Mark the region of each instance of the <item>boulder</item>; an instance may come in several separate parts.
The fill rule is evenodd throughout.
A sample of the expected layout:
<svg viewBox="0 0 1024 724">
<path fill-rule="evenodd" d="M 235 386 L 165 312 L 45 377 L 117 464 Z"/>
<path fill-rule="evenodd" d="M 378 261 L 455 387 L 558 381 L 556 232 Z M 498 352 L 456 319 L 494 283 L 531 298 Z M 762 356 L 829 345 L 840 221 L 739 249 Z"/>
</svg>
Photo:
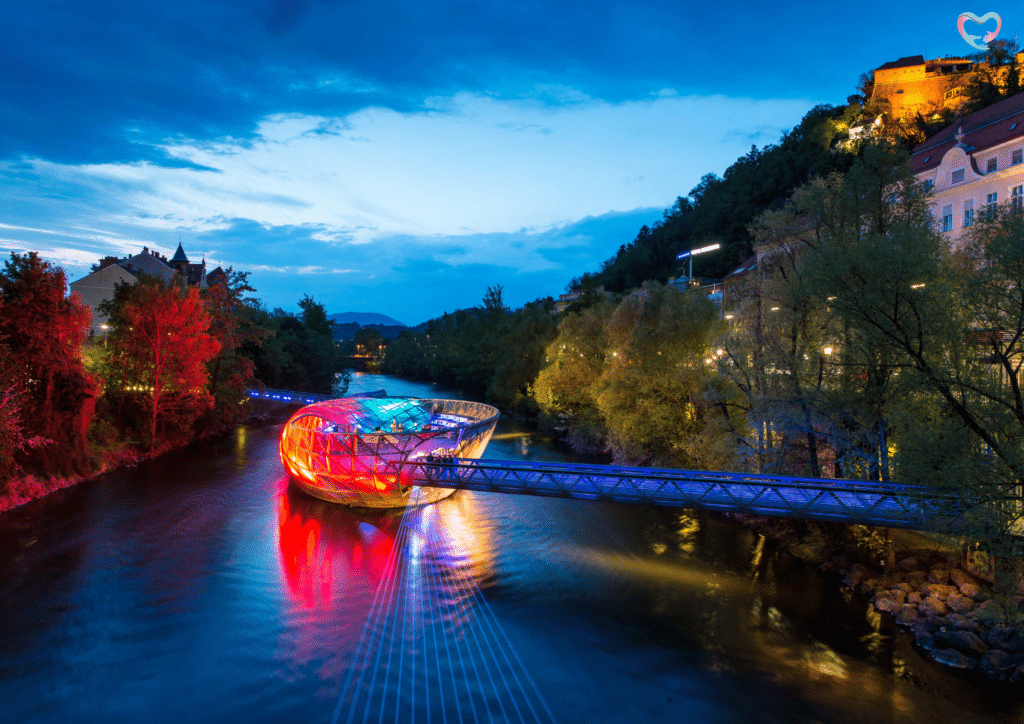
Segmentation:
<svg viewBox="0 0 1024 724">
<path fill-rule="evenodd" d="M 945 618 L 947 629 L 955 629 L 975 631 L 977 627 L 975 623 L 966 616 L 954 613 L 955 614 L 948 614 Z"/>
<path fill-rule="evenodd" d="M 855 563 L 850 569 L 842 582 L 853 590 L 866 580 L 875 576 L 874 572 L 869 569 L 865 566 L 859 563 Z"/>
<path fill-rule="evenodd" d="M 979 601 L 983 600 L 981 596 L 983 589 L 977 583 L 971 582 L 965 582 L 958 585 L 961 594 L 975 601 Z"/>
<path fill-rule="evenodd" d="M 977 635 L 969 631 L 957 630 L 951 630 L 953 631 L 937 632 L 933 635 L 935 642 L 941 646 L 949 648 L 954 648 L 969 654 L 977 656 L 988 652 L 989 648 Z"/>
<path fill-rule="evenodd" d="M 923 630 L 917 630 L 915 633 L 915 644 L 925 651 L 929 651 L 930 652 L 938 650 L 939 647 L 930 632 Z"/>
<path fill-rule="evenodd" d="M 930 583 L 940 584 L 944 585 L 948 583 L 950 575 L 950 572 L 948 568 L 940 567 L 935 567 L 929 572 L 927 578 Z"/>
<path fill-rule="evenodd" d="M 973 600 L 959 593 L 950 593 L 945 601 L 947 608 L 952 612 L 961 614 L 968 613 L 973 610 L 974 606 Z"/>
<path fill-rule="evenodd" d="M 994 649 L 999 649 L 1011 653 L 1024 653 L 1024 631 L 1017 628 L 1003 626 L 999 626 L 990 630 L 987 635 L 988 645 Z"/>
<path fill-rule="evenodd" d="M 895 615 L 895 621 L 897 625 L 904 626 L 908 626 L 917 621 L 919 617 L 919 614 L 916 606 L 907 604 L 903 604 Z"/>
<path fill-rule="evenodd" d="M 905 596 L 913 592 L 913 588 L 910 584 L 905 582 L 895 584 L 892 588 L 892 590 L 899 590 L 903 592 Z"/>
<path fill-rule="evenodd" d="M 922 567 L 917 558 L 913 557 L 908 557 L 898 562 L 897 567 L 901 570 L 909 573 L 916 571 L 920 571 Z"/>
<path fill-rule="evenodd" d="M 959 587 L 966 583 L 976 584 L 977 582 L 971 575 L 958 568 L 950 569 L 950 580 L 953 585 Z"/>
<path fill-rule="evenodd" d="M 977 621 L 999 621 L 1005 619 L 1005 612 L 1000 604 L 993 600 L 989 600 L 976 604 L 972 617 Z"/>
<path fill-rule="evenodd" d="M 956 649 L 949 648 L 931 651 L 931 657 L 937 662 L 952 667 L 960 669 L 967 669 L 971 667 L 971 662 L 969 658 Z"/>
<path fill-rule="evenodd" d="M 932 583 L 927 583 L 920 587 L 919 592 L 931 598 L 936 598 L 940 600 L 945 601 L 951 593 L 958 593 L 958 589 L 954 586 Z"/>
<path fill-rule="evenodd" d="M 910 592 L 907 597 L 907 603 L 917 605 L 924 599 L 924 595 L 919 592 Z"/>
<path fill-rule="evenodd" d="M 945 604 L 940 599 L 929 597 L 922 601 L 918 606 L 919 612 L 925 616 L 942 616 L 946 614 L 947 610 Z"/>
<path fill-rule="evenodd" d="M 981 657 L 978 668 L 991 678 L 1005 680 L 1011 678 L 1019 667 L 1024 665 L 1024 656 L 1017 654 L 1011 654 L 999 649 L 991 649 Z"/>
<path fill-rule="evenodd" d="M 889 613 L 894 615 L 901 610 L 904 604 L 890 597 L 881 597 L 876 599 L 874 605 L 877 610 Z"/>
<path fill-rule="evenodd" d="M 924 571 L 916 571 L 910 573 L 907 578 L 908 582 L 913 586 L 918 587 L 924 583 L 927 577 L 927 573 Z"/>
<path fill-rule="evenodd" d="M 880 583 L 877 578 L 871 578 L 861 583 L 859 588 L 861 593 L 865 595 L 869 595 L 873 593 Z"/>
</svg>

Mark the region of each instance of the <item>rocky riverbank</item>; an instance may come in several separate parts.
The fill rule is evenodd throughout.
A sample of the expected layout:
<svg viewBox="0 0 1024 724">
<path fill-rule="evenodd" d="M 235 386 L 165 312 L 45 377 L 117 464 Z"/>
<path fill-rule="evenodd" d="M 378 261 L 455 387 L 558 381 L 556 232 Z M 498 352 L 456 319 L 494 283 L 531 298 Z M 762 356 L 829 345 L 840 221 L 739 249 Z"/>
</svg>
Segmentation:
<svg viewBox="0 0 1024 724">
<path fill-rule="evenodd" d="M 1024 680 L 1024 595 L 994 595 L 988 582 L 975 576 L 956 562 L 923 560 L 915 556 L 907 557 L 899 562 L 895 571 L 881 573 L 861 563 L 850 564 L 846 556 L 835 556 L 823 569 L 837 569 L 844 585 L 870 599 L 877 610 L 892 615 L 897 625 L 913 634 L 916 645 L 938 663 L 960 669 L 975 669 L 993 679 L 1017 682 Z"/>
<path fill-rule="evenodd" d="M 883 563 L 887 542 L 883 533 L 877 529 L 733 514 L 727 516 L 761 534 L 818 569 L 822 574 L 835 577 L 844 586 L 869 600 L 878 611 L 892 616 L 896 625 L 913 636 L 915 645 L 937 663 L 963 670 L 975 670 L 992 679 L 1010 682 L 1024 681 L 1024 595 L 997 595 L 990 582 L 964 568 L 958 548 L 905 532 L 899 532 L 897 566 L 889 571 Z"/>
</svg>

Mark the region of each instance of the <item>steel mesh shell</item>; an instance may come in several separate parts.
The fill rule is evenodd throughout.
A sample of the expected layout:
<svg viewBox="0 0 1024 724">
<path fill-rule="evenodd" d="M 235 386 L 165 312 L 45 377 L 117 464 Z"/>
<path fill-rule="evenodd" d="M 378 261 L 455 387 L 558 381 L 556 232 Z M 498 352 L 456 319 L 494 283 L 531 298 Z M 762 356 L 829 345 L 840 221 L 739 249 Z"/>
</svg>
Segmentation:
<svg viewBox="0 0 1024 724">
<path fill-rule="evenodd" d="M 280 439 L 281 460 L 293 481 L 307 493 L 321 499 L 361 507 L 400 507 L 408 504 L 413 488 L 403 466 L 406 461 L 428 456 L 478 459 L 486 448 L 499 416 L 497 409 L 486 404 L 456 400 L 434 400 L 403 398 L 341 398 L 307 405 L 294 414 L 284 426 Z M 452 489 L 422 488 L 416 502 L 432 502 L 451 494 Z"/>
</svg>

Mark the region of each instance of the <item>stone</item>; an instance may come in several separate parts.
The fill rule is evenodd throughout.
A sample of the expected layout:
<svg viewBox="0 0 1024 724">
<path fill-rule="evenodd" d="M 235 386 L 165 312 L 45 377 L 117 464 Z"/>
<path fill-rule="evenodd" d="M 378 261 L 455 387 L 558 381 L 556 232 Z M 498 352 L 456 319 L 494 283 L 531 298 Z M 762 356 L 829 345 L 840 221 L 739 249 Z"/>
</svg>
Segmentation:
<svg viewBox="0 0 1024 724">
<path fill-rule="evenodd" d="M 947 608 L 951 611 L 962 614 L 967 613 L 973 610 L 974 606 L 973 600 L 959 593 L 950 593 L 945 601 Z"/>
<path fill-rule="evenodd" d="M 917 630 L 915 633 L 915 644 L 925 651 L 935 651 L 939 648 L 932 635 L 932 634 L 924 630 Z"/>
<path fill-rule="evenodd" d="M 991 649 L 981 657 L 978 668 L 989 677 L 1002 680 L 1010 679 L 1017 669 L 1024 664 L 1024 656 L 1008 653 L 999 649 Z"/>
<path fill-rule="evenodd" d="M 938 663 L 955 668 L 962 669 L 967 669 L 971 667 L 971 661 L 962 653 L 955 649 L 950 648 L 948 649 L 942 649 L 931 651 L 931 657 Z"/>
<path fill-rule="evenodd" d="M 963 615 L 954 613 L 955 614 L 948 614 L 945 618 L 947 628 L 965 630 L 975 631 L 977 627 L 975 623 L 969 618 Z"/>
<path fill-rule="evenodd" d="M 973 577 L 959 568 L 950 569 L 950 579 L 951 583 L 959 588 L 966 583 L 976 584 L 977 583 Z"/>
<path fill-rule="evenodd" d="M 865 595 L 870 595 L 877 588 L 879 584 L 879 580 L 876 578 L 872 578 L 861 583 L 860 587 L 860 592 Z"/>
<path fill-rule="evenodd" d="M 843 583 L 852 589 L 856 588 L 865 581 L 875 576 L 874 572 L 869 569 L 865 566 L 859 563 L 855 563 L 850 568 L 848 572 L 844 578 Z"/>
<path fill-rule="evenodd" d="M 913 586 L 918 587 L 923 584 L 927 577 L 927 573 L 924 571 L 917 571 L 911 572 L 908 576 L 908 582 Z"/>
<path fill-rule="evenodd" d="M 897 566 L 899 569 L 908 573 L 921 570 L 921 565 L 916 557 L 908 557 L 898 562 Z"/>
<path fill-rule="evenodd" d="M 928 616 L 942 616 L 946 614 L 947 610 L 944 602 L 937 598 L 928 597 L 918 605 L 919 612 L 923 615 Z"/>
<path fill-rule="evenodd" d="M 889 613 L 894 615 L 903 608 L 903 603 L 889 597 L 880 597 L 882 598 L 877 598 L 874 604 L 877 610 Z"/>
<path fill-rule="evenodd" d="M 904 604 L 895 615 L 895 621 L 897 625 L 904 626 L 908 626 L 915 622 L 919 619 L 919 614 L 915 605 Z"/>
<path fill-rule="evenodd" d="M 949 568 L 937 567 L 930 570 L 927 578 L 930 583 L 940 584 L 944 585 L 948 583 L 950 575 Z"/>
<path fill-rule="evenodd" d="M 950 594 L 958 592 L 955 586 L 933 583 L 922 584 L 919 590 L 920 593 L 924 594 L 930 598 L 937 598 L 940 600 L 945 601 Z"/>
<path fill-rule="evenodd" d="M 895 584 L 892 588 L 892 590 L 899 590 L 903 592 L 905 596 L 909 594 L 913 591 L 913 587 L 909 584 L 905 582 Z"/>
<path fill-rule="evenodd" d="M 907 594 L 901 589 L 880 589 L 875 592 L 876 600 L 881 599 L 889 599 L 894 601 L 901 606 L 904 602 Z"/>
<path fill-rule="evenodd" d="M 988 652 L 989 648 L 977 635 L 972 632 L 960 630 L 951 630 L 953 631 L 937 632 L 932 635 L 936 643 L 943 647 L 954 648 L 969 654 L 977 655 L 981 655 Z"/>
<path fill-rule="evenodd" d="M 988 645 L 994 649 L 999 649 L 1011 653 L 1024 653 L 1024 631 L 1017 628 L 1003 626 L 999 626 L 990 630 L 987 637 Z"/>
<path fill-rule="evenodd" d="M 1005 619 L 1005 613 L 1001 605 L 997 602 L 993 600 L 989 600 L 977 604 L 972 614 L 973 618 L 978 621 L 999 621 Z"/>
<path fill-rule="evenodd" d="M 961 594 L 975 601 L 980 601 L 981 599 L 982 588 L 977 583 L 971 582 L 965 582 L 958 585 Z"/>
<path fill-rule="evenodd" d="M 1007 613 L 1020 613 L 1024 612 L 1024 597 L 1017 595 L 1010 595 L 1012 596 L 1007 596 L 1003 604 L 1004 608 Z"/>
<path fill-rule="evenodd" d="M 924 598 L 922 594 L 918 592 L 910 592 L 907 597 L 907 603 L 916 605 L 920 603 Z"/>
</svg>

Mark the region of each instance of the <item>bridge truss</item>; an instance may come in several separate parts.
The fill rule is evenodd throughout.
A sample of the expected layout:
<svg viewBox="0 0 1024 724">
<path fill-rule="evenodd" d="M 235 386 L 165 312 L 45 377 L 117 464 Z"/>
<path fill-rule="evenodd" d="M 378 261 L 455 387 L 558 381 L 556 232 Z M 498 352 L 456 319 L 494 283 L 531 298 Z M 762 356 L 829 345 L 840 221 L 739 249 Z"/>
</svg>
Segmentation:
<svg viewBox="0 0 1024 724">
<path fill-rule="evenodd" d="M 423 486 L 676 507 L 685 507 L 814 520 L 952 533 L 971 531 L 974 536 L 984 527 L 993 535 L 1009 532 L 1022 534 L 1022 497 L 1018 491 L 972 499 L 959 490 L 862 481 L 685 470 L 543 462 L 454 459 L 418 459 L 405 462 L 402 469 L 407 480 Z"/>
</svg>

